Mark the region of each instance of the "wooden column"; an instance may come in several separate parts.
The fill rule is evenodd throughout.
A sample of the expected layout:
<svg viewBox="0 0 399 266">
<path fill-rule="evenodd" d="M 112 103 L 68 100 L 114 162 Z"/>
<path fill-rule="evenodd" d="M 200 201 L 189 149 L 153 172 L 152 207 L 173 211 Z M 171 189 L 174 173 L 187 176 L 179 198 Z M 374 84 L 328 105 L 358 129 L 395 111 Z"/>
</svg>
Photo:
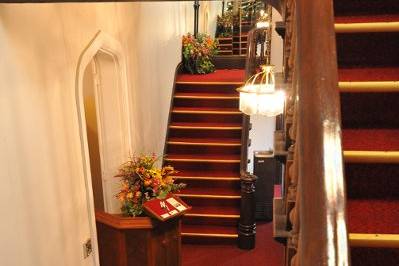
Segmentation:
<svg viewBox="0 0 399 266">
<path fill-rule="evenodd" d="M 239 235 L 238 244 L 239 248 L 244 249 L 253 249 L 255 246 L 256 226 L 255 215 L 255 210 L 256 206 L 255 201 L 255 184 L 257 177 L 245 172 L 241 174 L 241 212 L 238 230 L 238 237 Z"/>
</svg>

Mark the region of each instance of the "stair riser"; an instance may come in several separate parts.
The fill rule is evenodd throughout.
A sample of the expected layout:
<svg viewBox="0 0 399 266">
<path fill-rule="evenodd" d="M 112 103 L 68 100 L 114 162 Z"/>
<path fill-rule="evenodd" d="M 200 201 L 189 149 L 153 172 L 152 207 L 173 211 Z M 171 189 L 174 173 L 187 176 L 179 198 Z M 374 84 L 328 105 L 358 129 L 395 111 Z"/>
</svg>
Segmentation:
<svg viewBox="0 0 399 266">
<path fill-rule="evenodd" d="M 174 107 L 199 107 L 220 108 L 234 108 L 238 110 L 239 106 L 239 101 L 236 99 L 175 99 L 174 102 Z"/>
<path fill-rule="evenodd" d="M 204 225 L 211 224 L 214 226 L 237 227 L 238 222 L 238 219 L 235 218 L 231 219 L 222 218 L 194 217 L 184 216 L 182 220 L 184 224 L 189 225 Z M 222 213 L 222 209 L 220 212 Z"/>
<path fill-rule="evenodd" d="M 399 198 L 399 184 L 398 180 L 399 174 L 399 165 L 395 164 L 345 164 L 345 172 L 346 184 L 349 198 L 367 198 L 371 199 L 394 198 Z"/>
<path fill-rule="evenodd" d="M 352 266 L 390 266 L 399 265 L 399 249 L 377 248 L 355 248 L 351 247 L 351 258 Z"/>
<path fill-rule="evenodd" d="M 178 145 L 168 145 L 167 154 L 211 154 L 218 155 L 235 154 L 239 155 L 241 150 L 241 146 L 208 146 Z"/>
<path fill-rule="evenodd" d="M 399 128 L 399 122 L 398 115 L 399 113 L 396 108 L 399 102 L 399 93 L 364 93 L 360 94 L 354 93 L 341 93 L 341 101 L 342 123 L 344 128 Z"/>
<path fill-rule="evenodd" d="M 196 245 L 222 245 L 227 246 L 225 245 L 232 246 L 236 245 L 237 241 L 237 239 L 223 238 L 210 238 L 198 237 L 182 236 L 182 242 L 183 244 Z"/>
<path fill-rule="evenodd" d="M 186 183 L 188 188 L 201 189 L 205 192 L 203 193 L 206 194 L 206 192 L 209 187 L 216 188 L 224 188 L 234 190 L 236 191 L 240 189 L 240 181 L 218 181 L 198 180 L 182 180 L 181 182 Z M 185 194 L 183 189 L 181 193 Z"/>
<path fill-rule="evenodd" d="M 203 84 L 196 85 L 188 84 L 178 84 L 176 87 L 176 93 L 226 93 L 230 95 L 231 93 L 235 93 L 237 88 L 241 85 L 237 84 L 231 85 Z"/>
<path fill-rule="evenodd" d="M 168 135 L 172 138 L 201 138 L 205 136 L 208 138 L 219 138 L 236 139 L 240 140 L 241 138 L 241 130 L 213 130 L 193 129 L 171 129 Z"/>
<path fill-rule="evenodd" d="M 182 172 L 187 171 L 194 171 L 199 169 L 203 172 L 233 172 L 238 173 L 235 175 L 239 175 L 239 167 L 240 167 L 239 163 L 218 163 L 196 162 L 186 162 L 170 161 L 172 162 L 167 161 L 166 163 L 168 164 L 172 164 L 175 168 Z"/>
<path fill-rule="evenodd" d="M 194 211 L 196 206 L 200 206 L 199 207 L 203 206 L 208 207 L 206 206 L 211 206 L 215 208 L 215 210 L 223 210 L 223 208 L 230 208 L 234 207 L 239 208 L 241 200 L 239 199 L 219 199 L 199 198 L 192 198 L 184 197 L 183 199 L 188 205 L 192 206 Z"/>
<path fill-rule="evenodd" d="M 339 67 L 348 67 L 371 66 L 399 66 L 399 55 L 398 51 L 399 43 L 399 33 L 361 33 L 357 34 L 337 34 L 337 43 L 338 63 Z"/>
<path fill-rule="evenodd" d="M 242 115 L 240 114 L 207 114 L 191 113 L 183 114 L 177 113 L 173 113 L 172 116 L 172 122 L 190 122 L 195 123 L 199 122 L 210 123 L 218 123 L 222 124 L 225 123 L 241 123 L 242 119 Z"/>
<path fill-rule="evenodd" d="M 399 7 L 399 2 L 396 0 L 386 0 L 382 1 L 368 0 L 338 0 L 340 1 L 334 0 L 334 6 L 335 16 L 365 15 L 388 14 L 393 14 L 398 13 Z"/>
</svg>

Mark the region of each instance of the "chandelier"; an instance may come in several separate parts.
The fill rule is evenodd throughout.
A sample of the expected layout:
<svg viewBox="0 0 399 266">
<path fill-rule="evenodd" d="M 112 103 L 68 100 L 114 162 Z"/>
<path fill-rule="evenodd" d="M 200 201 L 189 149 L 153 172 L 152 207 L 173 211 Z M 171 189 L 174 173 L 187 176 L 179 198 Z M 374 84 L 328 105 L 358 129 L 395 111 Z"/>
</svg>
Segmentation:
<svg viewBox="0 0 399 266">
<path fill-rule="evenodd" d="M 283 113 L 285 101 L 285 93 L 281 90 L 276 90 L 275 85 L 274 66 L 270 65 L 261 65 L 261 72 L 260 72 L 250 77 L 244 86 L 237 89 L 240 94 L 240 99 L 239 110 L 248 115 L 253 115 L 258 114 L 271 117 Z"/>
</svg>

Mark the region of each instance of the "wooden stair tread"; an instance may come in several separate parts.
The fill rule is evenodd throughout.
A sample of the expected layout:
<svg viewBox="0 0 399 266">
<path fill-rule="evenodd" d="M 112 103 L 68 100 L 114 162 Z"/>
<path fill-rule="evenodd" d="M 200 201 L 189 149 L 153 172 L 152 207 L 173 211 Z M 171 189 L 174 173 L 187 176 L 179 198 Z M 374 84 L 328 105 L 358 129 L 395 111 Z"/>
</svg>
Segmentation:
<svg viewBox="0 0 399 266">
<path fill-rule="evenodd" d="M 361 33 L 382 32 L 399 32 L 399 22 L 366 22 L 362 23 L 335 23 L 335 32 L 338 33 Z"/>
<path fill-rule="evenodd" d="M 345 162 L 352 163 L 399 163 L 399 151 L 350 151 L 346 150 L 345 152 L 344 150 L 344 158 Z"/>
<path fill-rule="evenodd" d="M 189 236 L 192 237 L 211 237 L 232 238 L 238 238 L 237 229 L 236 227 L 231 226 L 227 226 L 205 225 L 191 225 L 183 224 L 182 227 L 182 236 L 185 237 Z"/>
<path fill-rule="evenodd" d="M 343 147 L 345 151 L 354 150 L 363 150 L 386 151 L 399 151 L 399 129 L 343 129 L 342 136 L 343 134 Z"/>
<path fill-rule="evenodd" d="M 174 107 L 172 110 L 173 113 L 178 113 L 197 114 L 224 114 L 241 115 L 242 113 L 236 108 L 222 108 L 196 107 Z"/>
<path fill-rule="evenodd" d="M 210 99 L 208 100 L 217 99 L 229 99 L 238 100 L 239 98 L 239 94 L 233 91 L 233 93 L 176 93 L 174 96 L 174 98 L 183 99 Z"/>
<path fill-rule="evenodd" d="M 354 233 L 350 233 L 349 236 L 349 243 L 351 247 L 364 247 L 385 248 L 399 248 L 399 234 L 374 234 Z"/>
<path fill-rule="evenodd" d="M 203 122 L 199 123 L 179 122 L 172 122 L 170 126 L 171 128 L 192 129 L 199 129 L 220 130 L 241 130 L 242 128 L 241 124 L 239 123 L 205 123 Z"/>
<path fill-rule="evenodd" d="M 168 143 L 170 145 L 200 145 L 221 146 L 241 146 L 241 141 L 240 139 L 236 139 L 218 138 L 220 139 L 214 138 L 169 138 Z"/>
</svg>

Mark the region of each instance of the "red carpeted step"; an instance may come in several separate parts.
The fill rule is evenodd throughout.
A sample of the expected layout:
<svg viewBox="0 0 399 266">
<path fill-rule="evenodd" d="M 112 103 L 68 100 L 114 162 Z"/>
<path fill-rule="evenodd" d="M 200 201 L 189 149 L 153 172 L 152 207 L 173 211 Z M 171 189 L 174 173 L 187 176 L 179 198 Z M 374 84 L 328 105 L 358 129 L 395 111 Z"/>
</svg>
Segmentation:
<svg viewBox="0 0 399 266">
<path fill-rule="evenodd" d="M 391 128 L 389 129 L 399 128 L 398 109 L 393 107 L 398 106 L 399 100 L 399 93 L 341 93 L 341 103 L 342 123 L 344 128 Z"/>
<path fill-rule="evenodd" d="M 399 199 L 392 200 L 382 199 L 349 199 L 347 203 L 348 220 L 349 232 L 353 233 L 372 234 L 399 234 Z"/>
<path fill-rule="evenodd" d="M 240 163 L 240 155 L 222 154 L 224 155 L 206 154 L 168 154 L 166 158 L 166 161 L 177 162 L 190 162 L 197 163 L 195 162 L 212 163 Z"/>
<path fill-rule="evenodd" d="M 204 145 L 208 145 L 213 146 L 211 145 L 236 146 L 241 146 L 241 139 L 237 138 L 175 138 L 171 137 L 168 141 L 168 144 L 179 145 L 199 145 L 197 146 Z"/>
<path fill-rule="evenodd" d="M 209 74 L 199 75 L 182 74 L 177 77 L 177 83 L 182 82 L 243 82 L 245 79 L 245 71 L 242 69 L 218 69 L 214 72 Z"/>
<path fill-rule="evenodd" d="M 239 100 L 239 94 L 237 91 L 233 90 L 229 93 L 217 93 L 201 92 L 195 92 L 175 93 L 174 98 L 177 99 L 199 99 L 214 100 L 218 99 L 231 100 Z"/>
<path fill-rule="evenodd" d="M 399 67 L 399 54 L 397 48 L 399 45 L 399 32 L 382 32 L 380 33 L 352 33 L 336 34 L 338 64 L 339 68 L 345 67 L 374 66 L 372 67 L 381 66 L 385 67 L 389 66 L 394 67 Z"/>
<path fill-rule="evenodd" d="M 225 199 L 211 198 L 199 198 L 185 197 L 184 200 L 188 205 L 192 206 L 194 210 L 198 207 L 201 208 L 212 208 L 216 210 L 219 210 L 235 208 L 240 208 L 240 198 L 234 198 L 223 200 Z"/>
<path fill-rule="evenodd" d="M 238 219 L 240 214 L 240 208 L 237 206 L 226 206 L 222 208 L 218 208 L 213 206 L 195 206 L 194 208 L 187 213 L 192 217 L 197 215 L 200 216 L 215 216 L 222 215 L 227 216 L 226 218 Z"/>
<path fill-rule="evenodd" d="M 238 113 L 237 109 L 233 110 L 218 110 L 221 112 L 216 113 L 217 110 L 201 110 L 204 112 L 196 112 L 196 110 L 178 110 L 182 112 L 173 112 L 171 118 L 172 123 L 201 123 L 224 124 L 237 124 L 242 122 L 242 114 Z"/>
<path fill-rule="evenodd" d="M 399 174 L 399 164 L 347 164 L 345 166 L 345 172 L 347 192 L 348 199 L 392 199 L 399 198 L 399 184 L 398 180 Z"/>
<path fill-rule="evenodd" d="M 205 136 L 207 138 L 222 139 L 220 138 L 231 139 L 241 139 L 241 124 L 239 123 L 181 123 L 178 122 L 170 124 L 169 138 L 195 138 L 200 139 Z"/>
<path fill-rule="evenodd" d="M 385 0 L 381 1 L 373 0 L 334 0 L 334 11 L 336 17 L 349 16 L 363 16 L 368 17 L 366 16 L 385 15 L 394 15 L 399 13 L 399 2 L 396 0 Z"/>
<path fill-rule="evenodd" d="M 374 129 L 343 129 L 343 146 L 344 150 L 356 150 L 379 151 L 399 151 L 399 129 L 383 129 L 378 128 Z"/>
<path fill-rule="evenodd" d="M 244 84 L 240 82 L 234 82 L 228 83 L 225 82 L 221 83 L 178 83 L 176 84 L 175 93 L 178 94 L 185 93 L 183 94 L 190 93 L 198 93 L 202 94 L 204 93 L 213 94 L 215 94 L 213 93 L 230 95 L 237 92 L 236 89 Z"/>
<path fill-rule="evenodd" d="M 243 114 L 237 109 L 239 108 L 234 108 L 214 107 L 210 108 L 204 107 L 175 107 L 172 109 L 172 113 L 194 114 L 209 114 L 213 115 L 224 114 L 238 115 L 240 116 Z"/>
<path fill-rule="evenodd" d="M 240 171 L 242 122 L 243 116 L 239 109 L 239 95 L 235 89 L 243 84 L 245 71 L 234 70 L 218 70 L 214 73 L 203 75 L 194 75 L 182 74 L 177 77 L 175 92 L 173 98 L 167 143 L 165 163 L 171 164 L 180 171 L 177 175 L 178 180 L 187 184 L 187 188 L 176 194 L 193 208 L 183 219 L 183 225 L 182 232 L 185 240 L 190 239 L 206 239 L 210 237 L 218 239 L 236 239 L 237 223 L 239 216 L 240 201 L 241 197 L 239 176 Z M 231 230 L 235 231 L 233 236 L 222 233 Z"/>
<path fill-rule="evenodd" d="M 397 82 L 399 78 L 399 54 L 397 50 L 399 43 L 399 32 L 392 26 L 397 24 L 384 22 L 399 22 L 399 1 L 393 0 L 380 1 L 370 0 L 334 0 L 335 19 L 337 34 L 337 51 L 341 97 L 341 109 L 343 129 L 343 147 L 347 156 L 350 151 L 399 151 L 399 129 L 398 110 L 399 96 Z M 364 247 L 351 247 L 351 264 L 355 266 L 399 265 L 399 251 L 391 248 L 396 240 L 389 240 L 381 241 L 376 234 L 399 234 L 399 164 L 385 162 L 378 164 L 371 160 L 367 163 L 348 163 L 349 159 L 345 165 L 345 176 L 348 200 L 347 201 L 348 230 L 351 234 L 360 234 L 364 241 L 350 243 Z M 383 22 L 378 24 L 362 24 L 342 25 L 342 23 L 372 23 Z M 377 31 L 370 33 L 360 31 Z M 373 248 L 378 244 L 380 248 Z"/>
<path fill-rule="evenodd" d="M 229 108 L 233 109 L 238 110 L 239 106 L 239 102 L 238 100 L 233 98 L 229 99 L 212 99 L 190 98 L 192 99 L 186 98 L 175 98 L 173 103 L 175 107 L 194 107 L 215 108 Z"/>
<path fill-rule="evenodd" d="M 363 248 L 358 247 L 354 248 L 351 248 L 351 257 L 352 265 L 367 266 L 394 266 L 399 265 L 399 249 L 389 248 Z"/>
<path fill-rule="evenodd" d="M 200 237 L 218 237 L 217 234 L 220 237 L 232 238 L 236 238 L 238 237 L 237 232 L 237 227 L 235 226 L 224 226 L 202 225 L 193 225 L 183 224 L 182 227 L 182 235 L 184 236 L 188 234 L 194 235 L 198 235 Z M 220 236 L 223 235 L 225 236 Z"/>
<path fill-rule="evenodd" d="M 191 187 L 187 187 L 182 190 L 178 193 L 176 194 L 180 196 L 180 197 L 189 198 L 199 198 L 220 199 L 239 199 L 241 196 L 240 190 L 226 187 L 217 187 L 209 186 L 208 188 L 204 189 L 205 188 Z"/>
<path fill-rule="evenodd" d="M 198 170 L 202 172 L 206 172 L 208 173 L 212 172 L 219 173 L 229 173 L 233 172 L 237 173 L 235 175 L 239 174 L 240 168 L 240 167 L 239 163 L 225 163 L 203 162 L 188 162 L 174 161 L 172 162 L 166 161 L 167 164 L 172 164 L 177 169 L 182 172 L 194 172 Z"/>
<path fill-rule="evenodd" d="M 169 143 L 166 153 L 169 154 L 192 154 L 201 155 L 199 154 L 205 155 L 209 154 L 216 155 L 224 155 L 224 154 L 228 155 L 235 154 L 240 155 L 241 150 L 241 146 L 232 146 L 210 145 L 170 145 Z"/>
<path fill-rule="evenodd" d="M 338 71 L 339 81 L 399 81 L 399 67 L 378 67 L 370 66 L 362 68 L 355 66 L 348 68 L 340 67 Z"/>
<path fill-rule="evenodd" d="M 359 23 L 388 22 L 394 22 L 399 21 L 399 15 L 397 14 L 380 14 L 369 16 L 371 15 L 362 14 L 358 14 L 356 15 L 352 15 L 335 17 L 335 23 Z"/>
<path fill-rule="evenodd" d="M 197 169 L 194 171 L 187 171 L 189 170 L 184 171 L 180 170 L 176 175 L 178 177 L 182 177 L 193 178 L 197 177 L 214 178 L 212 177 L 219 178 L 226 178 L 235 179 L 239 178 L 239 172 L 235 171 L 222 171 L 221 169 L 217 171 L 207 171 L 203 169 Z"/>
<path fill-rule="evenodd" d="M 201 191 L 202 193 L 206 193 L 214 191 L 215 192 L 219 192 L 215 189 L 220 189 L 234 191 L 240 190 L 240 180 L 222 180 L 220 179 L 215 181 L 207 180 L 199 180 L 191 179 L 189 180 L 182 180 L 180 181 L 186 184 L 187 184 L 187 188 L 194 189 L 197 191 Z M 185 189 L 180 192 L 185 193 Z"/>
</svg>

